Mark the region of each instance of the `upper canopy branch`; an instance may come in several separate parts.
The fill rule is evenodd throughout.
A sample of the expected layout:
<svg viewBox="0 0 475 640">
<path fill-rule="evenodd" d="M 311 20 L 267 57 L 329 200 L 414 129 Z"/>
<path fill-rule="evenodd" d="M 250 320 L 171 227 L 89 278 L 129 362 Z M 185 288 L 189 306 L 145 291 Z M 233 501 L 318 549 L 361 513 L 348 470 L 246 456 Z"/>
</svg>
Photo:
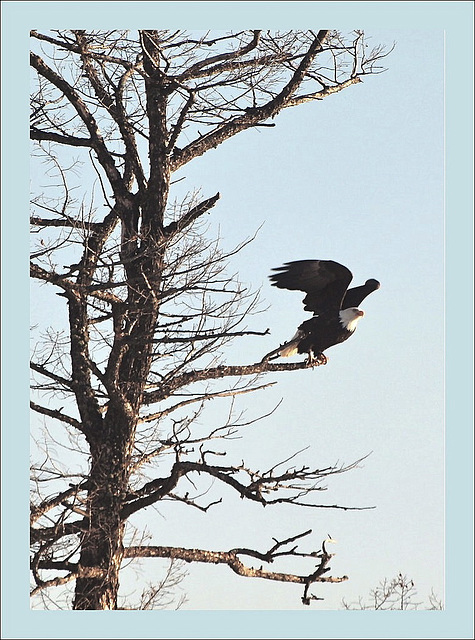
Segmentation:
<svg viewBox="0 0 475 640">
<path fill-rule="evenodd" d="M 75 136 L 61 134 L 49 131 L 43 131 L 33 126 L 30 129 L 30 139 L 40 141 L 49 141 L 70 146 L 83 147 L 93 147 L 93 144 L 90 138 L 82 138 Z"/>
<path fill-rule="evenodd" d="M 42 58 L 31 51 L 30 56 L 30 64 L 42 76 L 57 88 L 68 100 L 74 108 L 89 132 L 91 145 L 97 155 L 98 159 L 106 174 L 116 197 L 120 199 L 128 194 L 120 174 L 111 155 L 108 150 L 102 137 L 95 119 L 83 100 L 72 86 L 45 63 Z"/>
<path fill-rule="evenodd" d="M 216 204 L 220 197 L 220 192 L 210 198 L 203 201 L 191 209 L 178 220 L 171 223 L 165 227 L 164 234 L 168 236 L 178 231 L 182 231 L 191 224 L 199 217 L 210 210 Z"/>
<path fill-rule="evenodd" d="M 92 289 L 86 285 L 78 284 L 74 282 L 65 275 L 59 274 L 53 271 L 48 271 L 34 263 L 30 263 L 30 277 L 54 284 L 61 288 L 65 292 L 66 298 L 68 294 L 75 295 L 79 292 L 88 293 L 86 294 L 112 304 L 122 304 L 123 300 L 108 291 L 104 291 L 97 289 Z"/>
<path fill-rule="evenodd" d="M 77 420 L 65 414 L 60 410 L 56 410 L 47 408 L 30 401 L 30 408 L 40 414 L 56 419 L 77 429 L 82 432 L 83 430 L 82 424 Z"/>
<path fill-rule="evenodd" d="M 257 47 L 260 38 L 261 30 L 254 30 L 252 40 L 246 45 L 234 51 L 210 56 L 196 63 L 186 70 L 184 73 L 177 77 L 178 81 L 183 81 L 201 74 L 203 68 L 208 68 L 212 65 L 222 62 L 228 62 L 245 55 Z"/>
<path fill-rule="evenodd" d="M 300 95 L 293 96 L 288 102 L 288 106 L 297 106 L 297 105 L 316 100 L 321 100 L 328 96 L 339 92 L 352 85 L 360 83 L 362 79 L 358 76 L 355 76 L 335 85 L 330 86 L 326 86 L 322 89 L 316 92 Z"/>
<path fill-rule="evenodd" d="M 146 182 L 135 139 L 135 135 L 125 110 L 123 97 L 127 80 L 134 71 L 133 67 L 128 68 L 123 74 L 118 84 L 114 89 L 114 97 L 111 96 L 101 79 L 93 63 L 93 59 L 90 54 L 89 44 L 84 31 L 78 30 L 75 34 L 80 53 L 84 71 L 88 78 L 100 103 L 106 108 L 118 126 L 126 149 L 124 175 L 130 189 L 131 185 L 130 179 L 134 174 L 141 189 L 145 188 Z"/>
<path fill-rule="evenodd" d="M 35 371 L 59 384 L 63 388 L 71 390 L 72 388 L 72 381 L 61 376 L 60 376 L 53 372 L 48 370 L 43 364 L 36 363 L 34 362 L 30 362 L 30 368 Z"/>
<path fill-rule="evenodd" d="M 42 218 L 35 216 L 30 216 L 30 223 L 32 226 L 43 227 L 69 227 L 84 230 L 100 230 L 103 228 L 103 224 L 80 220 L 79 222 L 76 218 L 74 218 L 61 213 L 61 218 Z"/>
<path fill-rule="evenodd" d="M 35 30 L 30 30 L 30 36 L 57 46 L 62 49 L 80 54 L 82 50 L 80 46 L 76 42 L 71 40 L 55 38 L 39 32 Z M 122 66 L 127 69 L 129 69 L 133 66 L 132 63 L 127 60 L 96 51 L 94 51 L 89 54 L 96 59 L 106 62 L 110 62 Z"/>
<path fill-rule="evenodd" d="M 287 106 L 291 98 L 301 84 L 307 71 L 315 57 L 319 52 L 329 32 L 328 30 L 321 30 L 315 38 L 289 81 L 277 95 L 264 105 L 250 109 L 245 115 L 237 117 L 226 123 L 201 136 L 176 153 L 171 160 L 171 170 L 175 171 L 195 157 L 202 155 L 208 150 L 217 146 L 230 137 L 267 119 L 274 116 L 280 111 Z"/>
</svg>

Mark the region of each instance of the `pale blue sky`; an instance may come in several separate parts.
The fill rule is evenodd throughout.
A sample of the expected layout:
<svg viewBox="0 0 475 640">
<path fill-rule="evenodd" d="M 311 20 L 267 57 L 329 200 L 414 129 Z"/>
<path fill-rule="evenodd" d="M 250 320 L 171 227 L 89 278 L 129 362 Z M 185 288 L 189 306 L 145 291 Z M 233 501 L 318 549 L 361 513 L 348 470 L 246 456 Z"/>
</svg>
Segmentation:
<svg viewBox="0 0 475 640">
<path fill-rule="evenodd" d="M 457 173 L 444 182 L 444 29 L 450 22 L 433 12 L 435 4 L 450 13 L 447 3 L 371 3 L 376 14 L 383 4 L 388 11 L 375 20 L 366 3 L 279 3 L 284 27 L 295 27 L 283 8 L 308 18 L 304 25 L 364 28 L 374 43 L 397 44 L 387 61 L 388 71 L 324 101 L 288 110 L 276 118 L 276 128 L 252 130 L 236 137 L 183 170 L 183 189 L 201 188 L 205 198 L 219 191 L 222 198 L 212 213 L 211 227 L 219 228 L 226 248 L 252 235 L 262 225 L 255 241 L 230 264 L 253 289 L 262 287 L 261 297 L 270 308 L 254 319 L 252 329 L 272 329 L 269 337 L 244 339 L 228 352 L 229 363 L 253 362 L 292 334 L 304 317 L 300 295 L 271 288 L 267 279 L 270 269 L 292 259 L 319 258 L 339 260 L 353 271 L 355 285 L 375 276 L 383 286 L 360 306 L 367 312 L 351 341 L 329 350 L 327 367 L 270 377 L 279 384 L 242 404 L 251 416 L 267 410 L 283 397 L 279 410 L 233 446 L 236 456 L 263 467 L 309 445 L 301 457 L 302 464 L 349 463 L 372 452 L 359 469 L 329 481 L 322 503 L 378 507 L 370 511 L 349 512 L 248 506 L 231 494 L 228 503 L 205 514 L 170 505 L 160 508 L 161 517 L 147 512 L 149 529 L 157 530 L 156 543 L 222 549 L 245 545 L 265 550 L 274 535 L 284 537 L 312 528 L 315 546 L 329 533 L 337 540 L 331 575 L 350 575 L 350 580 L 340 585 L 314 586 L 313 593 L 326 598 L 295 618 L 281 618 L 275 637 L 393 637 L 377 631 L 371 636 L 369 618 L 349 635 L 329 635 L 348 624 L 339 614 L 320 636 L 306 626 L 317 611 L 340 608 L 343 596 L 348 602 L 366 594 L 383 578 L 405 573 L 415 581 L 420 600 L 427 600 L 431 587 L 448 602 L 462 576 L 451 574 L 453 563 L 447 565 L 448 596 L 444 596 L 444 456 L 461 441 L 470 449 L 469 414 L 448 421 L 452 431 L 444 448 L 444 183 L 448 188 L 447 240 L 468 238 L 466 210 L 458 210 L 453 190 Z M 294 609 L 301 612 L 300 587 L 239 578 L 224 567 L 192 567 L 183 587 L 189 599 L 185 609 Z M 457 255 L 449 243 L 447 269 L 460 274 L 467 248 Z M 27 28 L 53 28 L 51 17 L 36 15 Z M 449 399 L 469 408 L 457 391 L 472 387 L 456 384 Z M 291 620 L 295 621 L 294 635 L 276 635 Z M 396 637 L 417 637 L 412 626 L 398 631 Z M 253 23 L 250 4 L 267 6 L 271 3 L 240 3 Z M 451 461 L 453 473 L 458 460 L 463 466 L 462 449 Z M 460 348 L 459 336 L 451 334 L 446 341 Z M 454 514 L 453 490 L 446 507 Z M 219 409 L 211 409 L 210 419 L 219 420 Z M 450 29 L 445 35 L 450 46 L 455 35 Z M 144 575 L 153 579 L 153 561 Z M 235 3 L 213 3 L 231 10 Z M 466 542 L 466 523 L 458 538 Z M 365 19 L 355 19 L 355 4 Z M 228 24 L 240 26 L 237 13 Z M 168 3 L 146 3 L 150 9 Z M 468 3 L 454 3 L 461 12 Z M 457 495 L 469 487 L 455 486 Z M 455 88 L 448 74 L 447 88 Z M 448 289 L 448 299 L 458 289 Z M 134 3 L 134 15 L 142 3 Z M 448 148 L 456 140 L 448 136 Z M 89 26 L 96 26 L 88 14 Z"/>
</svg>

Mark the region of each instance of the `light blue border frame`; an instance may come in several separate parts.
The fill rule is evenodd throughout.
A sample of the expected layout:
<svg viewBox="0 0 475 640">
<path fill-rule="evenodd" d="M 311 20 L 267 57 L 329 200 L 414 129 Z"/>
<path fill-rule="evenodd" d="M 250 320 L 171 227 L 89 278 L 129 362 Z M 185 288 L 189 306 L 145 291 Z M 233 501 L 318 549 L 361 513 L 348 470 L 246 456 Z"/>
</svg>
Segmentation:
<svg viewBox="0 0 475 640">
<path fill-rule="evenodd" d="M 473 344 L 467 323 L 473 316 L 473 279 L 473 143 L 473 2 L 49 2 L 2 2 L 2 14 L 2 426 L 2 609 L 3 613 L 2 638 L 414 638 L 473 638 L 473 457 L 472 414 L 473 384 Z M 225 28 L 230 27 L 303 28 L 318 20 L 318 25 L 346 28 L 411 28 L 444 29 L 446 34 L 446 193 L 447 203 L 446 242 L 447 310 L 446 315 L 447 437 L 446 441 L 447 487 L 446 609 L 442 612 L 291 611 L 111 612 L 30 612 L 28 599 L 27 512 L 22 497 L 27 491 L 26 456 L 28 449 L 28 304 L 29 289 L 27 268 L 28 206 L 28 139 L 27 124 L 28 62 L 28 29 L 72 27 L 90 28 L 143 27 L 155 21 L 163 28 Z"/>
</svg>

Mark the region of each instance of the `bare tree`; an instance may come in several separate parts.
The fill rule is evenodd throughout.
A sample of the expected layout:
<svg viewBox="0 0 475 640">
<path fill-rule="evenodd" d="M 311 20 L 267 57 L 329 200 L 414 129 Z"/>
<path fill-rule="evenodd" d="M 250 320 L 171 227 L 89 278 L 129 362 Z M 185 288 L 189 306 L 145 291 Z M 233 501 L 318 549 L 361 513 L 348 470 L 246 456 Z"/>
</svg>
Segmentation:
<svg viewBox="0 0 475 640">
<path fill-rule="evenodd" d="M 362 76 L 382 72 L 381 61 L 387 53 L 381 46 L 369 51 L 362 32 L 356 31 L 346 38 L 336 31 L 193 33 L 147 30 L 139 31 L 32 31 L 32 69 L 31 126 L 33 176 L 42 176 L 33 184 L 31 276 L 35 282 L 51 286 L 66 304 L 65 326 L 34 328 L 31 410 L 44 421 L 44 430 L 33 451 L 31 523 L 33 594 L 49 592 L 49 588 L 74 584 L 71 606 L 76 609 L 118 609 L 119 572 L 125 563 L 144 558 L 224 564 L 240 575 L 301 584 L 305 605 L 313 598 L 308 589 L 314 582 L 339 582 L 347 578 L 328 576 L 330 556 L 325 547 L 301 552 L 298 545 L 311 531 L 273 539 L 264 550 L 237 548 L 224 551 L 151 545 L 130 520 L 134 514 L 161 501 L 175 501 L 205 511 L 222 500 L 222 496 L 207 497 L 204 483 L 207 478 L 243 499 L 265 505 L 289 504 L 314 508 L 351 508 L 319 504 L 313 497 L 328 477 L 352 469 L 360 461 L 318 469 L 296 463 L 293 453 L 264 471 L 253 470 L 241 459 L 217 465 L 218 445 L 231 441 L 250 423 L 235 409 L 238 396 L 266 388 L 265 374 L 306 368 L 306 363 L 276 363 L 226 364 L 222 350 L 231 341 L 267 332 L 247 329 L 247 322 L 257 310 L 258 295 L 243 289 L 227 263 L 243 245 L 226 254 L 206 230 L 205 216 L 219 202 L 219 192 L 204 198 L 194 192 L 178 198 L 179 181 L 172 178 L 180 168 L 239 133 L 254 127 L 274 127 L 273 120 L 283 109 L 324 99 L 361 81 Z M 305 575 L 252 568 L 251 561 L 268 564 L 290 556 L 308 558 L 313 566 Z M 207 424 L 203 413 L 209 402 L 225 398 L 232 404 L 223 424 Z M 156 585 L 146 588 L 139 607 L 153 607 L 159 590 Z"/>
<path fill-rule="evenodd" d="M 343 608 L 349 610 L 417 610 L 423 603 L 414 599 L 418 596 L 414 581 L 401 573 L 396 577 L 390 580 L 384 578 L 376 588 L 371 590 L 367 600 L 359 596 L 358 602 L 348 603 L 343 599 Z M 444 606 L 441 600 L 432 590 L 428 597 L 428 602 L 423 608 L 427 610 L 443 610 Z"/>
</svg>

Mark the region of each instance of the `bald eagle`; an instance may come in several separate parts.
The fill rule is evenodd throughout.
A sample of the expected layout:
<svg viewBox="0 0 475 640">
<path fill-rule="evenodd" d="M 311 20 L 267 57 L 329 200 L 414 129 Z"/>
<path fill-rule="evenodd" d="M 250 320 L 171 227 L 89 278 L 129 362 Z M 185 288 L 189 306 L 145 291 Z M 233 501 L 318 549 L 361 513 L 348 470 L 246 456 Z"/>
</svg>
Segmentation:
<svg viewBox="0 0 475 640">
<path fill-rule="evenodd" d="M 265 356 L 262 361 L 304 353 L 308 354 L 307 365 L 326 364 L 327 358 L 323 352 L 330 347 L 345 341 L 353 334 L 360 318 L 364 316 L 364 312 L 358 308 L 359 304 L 371 293 L 380 287 L 380 283 L 374 279 L 367 280 L 364 285 L 348 289 L 353 276 L 349 269 L 335 261 L 327 260 L 302 260 L 287 263 L 280 267 L 272 270 L 276 273 L 269 276 L 273 286 L 289 290 L 300 290 L 306 294 L 303 300 L 304 309 L 313 313 L 313 317 L 302 323 L 293 338 Z"/>
</svg>

